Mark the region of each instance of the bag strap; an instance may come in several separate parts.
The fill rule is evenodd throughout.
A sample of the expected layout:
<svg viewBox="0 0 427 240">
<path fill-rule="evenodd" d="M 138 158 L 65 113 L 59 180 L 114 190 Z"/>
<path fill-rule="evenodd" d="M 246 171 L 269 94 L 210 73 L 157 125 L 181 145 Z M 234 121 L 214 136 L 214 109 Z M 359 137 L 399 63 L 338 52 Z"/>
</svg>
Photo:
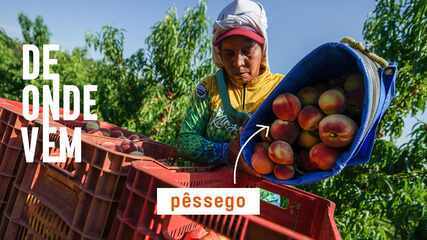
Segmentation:
<svg viewBox="0 0 427 240">
<path fill-rule="evenodd" d="M 242 126 L 249 118 L 249 117 L 248 113 L 244 112 L 240 112 L 234 109 L 231 105 L 227 89 L 226 82 L 226 77 L 223 70 L 222 69 L 217 71 L 215 75 L 216 81 L 219 91 L 220 96 L 222 103 L 225 115 L 236 124 L 240 126 Z"/>
<path fill-rule="evenodd" d="M 370 52 L 363 44 L 357 41 L 353 38 L 348 36 L 346 36 L 341 39 L 341 42 L 347 44 L 351 47 L 358 50 L 364 54 L 368 57 L 373 61 L 379 64 L 381 67 L 385 68 L 390 65 L 389 64 L 386 60 L 379 56 L 374 53 Z"/>
</svg>

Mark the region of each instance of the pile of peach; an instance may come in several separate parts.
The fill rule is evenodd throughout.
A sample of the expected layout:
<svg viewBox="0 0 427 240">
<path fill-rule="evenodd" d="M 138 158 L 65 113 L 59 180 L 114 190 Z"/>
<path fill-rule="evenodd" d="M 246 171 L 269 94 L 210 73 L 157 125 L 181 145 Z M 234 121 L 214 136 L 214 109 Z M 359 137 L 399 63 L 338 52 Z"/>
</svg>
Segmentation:
<svg viewBox="0 0 427 240">
<path fill-rule="evenodd" d="M 112 129 L 112 130 L 105 128 L 100 128 L 98 123 L 95 121 L 87 121 L 84 126 L 83 129 L 86 133 L 97 136 L 102 136 L 120 139 L 120 141 L 113 141 L 109 140 L 103 141 L 100 145 L 109 149 L 137 156 L 142 156 L 144 155 L 142 146 L 144 138 L 142 138 L 136 134 L 129 135 L 127 138 L 124 133 L 124 132 L 119 129 Z"/>
<path fill-rule="evenodd" d="M 319 83 L 313 86 L 306 87 L 298 91 L 297 95 L 290 93 L 284 93 L 278 96 L 272 103 L 272 110 L 276 118 L 270 126 L 270 134 L 267 138 L 263 132 L 261 137 L 261 141 L 256 144 L 251 161 L 253 169 L 260 174 L 265 175 L 273 173 L 277 179 L 284 180 L 294 178 L 296 170 L 302 174 L 308 171 L 328 170 L 334 167 L 336 160 L 341 152 L 351 145 L 358 127 L 355 121 L 359 121 L 361 111 L 363 95 L 363 88 L 362 77 L 358 74 L 351 74 L 346 76 Z"/>
</svg>

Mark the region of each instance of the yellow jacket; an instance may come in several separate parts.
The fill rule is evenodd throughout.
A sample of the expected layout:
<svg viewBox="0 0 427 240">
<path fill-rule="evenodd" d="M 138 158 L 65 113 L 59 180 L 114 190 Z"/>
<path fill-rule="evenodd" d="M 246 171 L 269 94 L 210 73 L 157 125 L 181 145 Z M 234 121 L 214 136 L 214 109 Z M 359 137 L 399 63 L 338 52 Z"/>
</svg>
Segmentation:
<svg viewBox="0 0 427 240">
<path fill-rule="evenodd" d="M 230 109 L 221 97 L 221 92 L 218 79 L 219 74 L 223 70 L 219 70 L 215 75 L 211 75 L 204 79 L 198 84 L 191 105 L 183 122 L 178 137 L 178 152 L 184 157 L 193 161 L 210 163 L 219 162 L 226 160 L 228 153 L 228 143 L 232 138 L 238 134 L 241 123 L 235 121 L 228 113 L 227 108 Z M 256 111 L 261 104 L 274 89 L 283 78 L 284 74 L 272 74 L 267 67 L 264 72 L 247 84 L 235 81 L 226 81 L 226 90 L 229 101 L 233 111 L 250 114 Z"/>
</svg>

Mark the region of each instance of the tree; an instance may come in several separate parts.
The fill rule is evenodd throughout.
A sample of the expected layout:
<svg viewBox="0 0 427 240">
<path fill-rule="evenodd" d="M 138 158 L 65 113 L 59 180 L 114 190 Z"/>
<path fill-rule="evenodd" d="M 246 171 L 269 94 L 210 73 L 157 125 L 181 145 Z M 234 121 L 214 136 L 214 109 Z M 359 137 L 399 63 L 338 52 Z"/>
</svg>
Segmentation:
<svg viewBox="0 0 427 240">
<path fill-rule="evenodd" d="M 10 38 L 4 31 L 0 29 L 0 80 L 0 97 L 4 97 L 10 99 L 21 100 L 22 96 L 22 90 L 26 84 L 32 84 L 39 87 L 40 92 L 42 84 L 48 84 L 52 81 L 43 81 L 41 76 L 37 79 L 25 82 L 22 78 L 22 44 L 35 44 L 40 50 L 40 64 L 42 56 L 42 45 L 49 43 L 50 33 L 41 16 L 37 16 L 34 21 L 30 20 L 24 13 L 19 13 L 18 20 L 22 30 L 23 41 Z M 87 50 L 84 48 L 76 48 L 70 53 L 63 51 L 58 51 L 53 54 L 53 57 L 57 58 L 59 64 L 53 66 L 53 71 L 59 73 L 61 86 L 65 84 L 77 85 L 83 92 L 83 85 L 90 84 L 95 84 L 91 77 L 94 61 L 87 57 Z M 41 67 L 40 74 L 43 72 Z M 59 100 L 62 102 L 62 98 Z"/>
<path fill-rule="evenodd" d="M 11 38 L 0 28 L 0 97 L 18 100 L 20 99 L 22 89 L 25 86 L 23 81 L 21 71 L 22 73 L 22 52 L 20 43 L 16 40 Z"/>
<path fill-rule="evenodd" d="M 41 16 L 37 16 L 34 22 L 29 19 L 24 13 L 19 13 L 18 18 L 24 40 L 23 42 L 9 37 L 4 31 L 0 31 L 0 79 L 4 79 L 8 81 L 0 81 L 0 96 L 12 99 L 21 100 L 22 90 L 28 82 L 37 86 L 41 86 L 43 84 L 39 81 L 33 80 L 29 82 L 24 81 L 22 78 L 22 44 L 34 44 L 41 49 L 43 44 L 49 43 L 50 34 L 46 25 L 45 25 Z M 42 55 L 40 53 L 40 60 L 42 59 Z M 41 68 L 39 72 L 43 72 Z"/>
<path fill-rule="evenodd" d="M 30 19 L 23 13 L 18 13 L 18 19 L 23 37 L 23 41 L 21 45 L 24 44 L 33 44 L 37 46 L 40 51 L 39 59 L 39 63 L 43 63 L 42 62 L 43 56 L 43 52 L 42 50 L 43 44 L 48 44 L 49 42 L 51 33 L 49 31 L 48 27 L 44 23 L 42 16 L 37 16 L 34 21 Z M 26 83 L 31 84 L 37 86 L 41 91 L 42 85 L 51 83 L 51 81 L 44 81 L 41 77 Z M 43 71 L 42 64 L 40 64 L 39 72 L 41 75 Z M 32 59 L 33 55 L 30 55 L 30 65 L 32 65 Z M 22 61 L 22 52 L 19 56 L 20 61 Z"/>
<path fill-rule="evenodd" d="M 124 30 L 115 28 L 110 26 L 104 26 L 101 32 L 96 34 L 87 34 L 86 41 L 89 47 L 92 47 L 103 55 L 103 59 L 97 62 L 92 70 L 94 81 L 98 87 L 98 91 L 96 96 L 97 104 L 97 110 L 101 118 L 106 121 L 115 123 L 126 127 L 126 123 L 131 119 L 135 118 L 143 97 L 143 82 L 139 77 L 138 71 L 142 70 L 145 64 L 139 65 L 137 63 L 139 60 L 145 63 L 144 54 L 137 53 L 126 60 L 123 55 L 124 41 Z M 138 68 L 131 68 L 136 64 Z"/>
<path fill-rule="evenodd" d="M 365 23 L 363 32 L 365 39 L 371 47 L 371 50 L 383 57 L 397 62 L 399 66 L 399 78 L 397 82 L 397 95 L 381 124 L 381 130 L 383 135 L 387 135 L 391 137 L 397 137 L 401 135 L 404 124 L 404 120 L 409 114 L 413 116 L 426 110 L 427 83 L 427 2 L 424 0 L 406 0 L 402 1 L 390 0 L 379 0 L 375 9 Z"/>
<path fill-rule="evenodd" d="M 346 169 L 338 175 L 329 179 L 313 185 L 304 187 L 307 190 L 325 197 L 335 202 L 337 207 L 335 217 L 341 233 L 345 239 L 416 239 L 415 230 L 425 217 L 427 208 L 425 204 L 427 197 L 426 185 L 427 153 L 427 131 L 425 123 L 419 123 L 415 127 L 410 141 L 398 148 L 393 142 L 381 139 L 377 141 L 370 163 L 355 167 Z"/>
<path fill-rule="evenodd" d="M 153 28 L 152 34 L 147 39 L 147 49 L 148 63 L 150 67 L 145 79 L 149 83 L 146 92 L 147 96 L 151 96 L 148 104 L 144 104 L 140 110 L 139 118 L 134 123 L 137 129 L 144 130 L 145 134 L 158 136 L 158 140 L 168 143 L 174 143 L 181 122 L 190 103 L 190 97 L 197 82 L 215 70 L 211 58 L 210 38 L 208 32 L 208 23 L 206 15 L 206 2 L 202 0 L 197 7 L 188 9 L 182 19 L 178 18 L 175 10 L 170 10 L 162 21 L 156 24 Z"/>
<path fill-rule="evenodd" d="M 87 35 L 87 44 L 103 54 L 103 59 L 97 65 L 94 75 L 99 86 L 97 104 L 100 116 L 104 119 L 143 133 L 160 141 L 173 144 L 182 119 L 189 104 L 191 93 L 196 83 L 208 74 L 213 72 L 214 66 L 211 59 L 210 44 L 208 33 L 208 22 L 206 16 L 206 2 L 202 1 L 197 7 L 187 9 L 183 17 L 179 18 L 175 9 L 169 10 L 164 19 L 152 27 L 152 32 L 146 39 L 146 49 L 141 49 L 128 58 L 123 58 L 124 30 L 114 28 L 110 26 L 105 26 L 100 33 Z"/>
<path fill-rule="evenodd" d="M 34 21 L 32 21 L 24 14 L 19 12 L 18 16 L 18 20 L 20 25 L 24 40 L 24 43 L 29 44 L 35 44 L 40 50 L 43 44 L 45 44 L 49 43 L 50 36 L 51 34 L 48 29 L 48 28 L 44 23 L 43 19 L 41 16 L 37 16 Z"/>
</svg>

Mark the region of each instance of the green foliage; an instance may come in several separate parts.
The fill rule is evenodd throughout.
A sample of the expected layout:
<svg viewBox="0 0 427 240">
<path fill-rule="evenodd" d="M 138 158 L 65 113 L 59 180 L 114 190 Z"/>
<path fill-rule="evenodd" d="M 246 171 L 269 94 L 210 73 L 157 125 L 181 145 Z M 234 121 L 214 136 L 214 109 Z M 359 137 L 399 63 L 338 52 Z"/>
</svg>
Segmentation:
<svg viewBox="0 0 427 240">
<path fill-rule="evenodd" d="M 11 38 L 0 28 L 0 97 L 18 100 L 21 98 L 21 92 L 25 85 L 24 81 L 22 79 L 22 53 L 21 46 L 17 40 Z"/>
<path fill-rule="evenodd" d="M 305 187 L 304 189 L 326 197 L 335 202 L 337 206 L 335 217 L 344 239 L 416 239 L 415 230 L 420 222 L 427 217 L 427 193 L 426 189 L 427 177 L 427 123 L 418 123 L 413 131 L 411 141 L 399 147 L 387 140 L 377 140 L 372 158 L 370 163 L 352 168 L 345 169 L 341 174 L 317 184 Z"/>
<path fill-rule="evenodd" d="M 144 68 L 145 59 L 144 54 L 139 52 L 127 59 L 123 57 L 124 39 L 124 30 L 115 28 L 110 26 L 104 26 L 99 34 L 87 34 L 86 40 L 89 47 L 92 47 L 103 55 L 103 59 L 95 63 L 92 70 L 95 85 L 98 85 L 98 90 L 96 96 L 97 110 L 102 119 L 106 121 L 113 122 L 123 126 L 127 126 L 127 122 L 131 119 L 135 118 L 138 110 L 144 97 L 143 92 L 143 81 L 139 78 L 138 73 L 141 69 L 136 69 L 129 67 L 135 65 L 135 62 L 142 61 L 141 67 Z"/>
<path fill-rule="evenodd" d="M 124 35 L 124 29 L 119 29 L 109 26 L 103 26 L 101 32 L 96 34 L 86 34 L 86 41 L 89 47 L 93 46 L 94 49 L 100 51 L 103 55 L 103 62 L 114 65 L 119 65 L 124 64 L 123 59 Z"/>
<path fill-rule="evenodd" d="M 69 53 L 61 51 L 56 52 L 54 56 L 60 64 L 54 65 L 53 70 L 51 71 L 58 73 L 60 76 L 60 82 L 61 86 L 66 85 L 74 85 L 78 87 L 81 95 L 80 98 L 81 99 L 83 94 L 83 86 L 91 84 L 96 85 L 96 83 L 93 77 L 93 70 L 96 63 L 88 58 L 87 54 L 87 50 L 83 48 L 75 48 Z M 46 84 L 45 81 L 36 80 L 32 82 L 37 82 L 37 86 L 41 86 L 42 83 Z M 82 111 L 83 104 L 83 100 L 80 100 L 80 110 Z M 60 89 L 60 96 L 62 96 L 62 86 Z M 62 106 L 63 99 L 61 97 L 60 101 Z M 71 98 L 71 107 L 74 104 Z"/>
<path fill-rule="evenodd" d="M 188 9 L 183 17 L 179 18 L 175 10 L 169 10 L 164 19 L 153 26 L 152 31 L 146 41 L 147 47 L 139 51 L 128 58 L 123 58 L 124 31 L 110 26 L 103 27 L 102 31 L 96 35 L 90 34 L 86 37 L 88 45 L 103 54 L 103 60 L 97 63 L 94 76 L 98 85 L 98 103 L 109 103 L 97 105 L 100 115 L 104 119 L 143 133 L 160 141 L 173 144 L 176 138 L 176 134 L 189 103 L 189 97 L 197 82 L 208 74 L 213 72 L 214 68 L 211 60 L 210 43 L 208 35 L 208 22 L 206 18 L 206 2 L 202 1 L 197 7 Z"/>
<path fill-rule="evenodd" d="M 186 111 L 190 103 L 190 97 L 196 83 L 206 76 L 214 71 L 214 66 L 211 59 L 210 39 L 208 33 L 208 22 L 206 16 L 206 2 L 202 1 L 197 7 L 188 9 L 182 18 L 178 18 L 175 10 L 170 10 L 164 19 L 153 27 L 151 35 L 147 39 L 147 60 L 149 68 L 143 79 L 148 82 L 148 86 L 146 90 L 146 94 L 152 96 L 149 104 L 144 104 L 140 110 L 139 117 L 135 123 L 136 129 L 142 129 L 146 134 L 156 136 L 158 140 L 169 143 L 173 143 L 176 138 L 176 134 Z"/>
<path fill-rule="evenodd" d="M 44 23 L 43 19 L 41 16 L 37 16 L 34 21 L 34 22 L 30 20 L 27 16 L 22 13 L 18 14 L 18 20 L 21 27 L 22 32 L 24 40 L 24 43 L 31 44 L 35 44 L 40 50 L 43 44 L 45 44 L 49 43 L 50 35 L 51 35 L 49 31 L 48 32 L 48 28 Z"/>
<path fill-rule="evenodd" d="M 364 24 L 364 35 L 365 39 L 370 45 L 371 50 L 383 57 L 397 62 L 399 67 L 399 77 L 397 83 L 397 95 L 381 124 L 381 128 L 383 135 L 388 135 L 392 137 L 397 137 L 401 135 L 404 124 L 404 120 L 409 114 L 413 115 L 422 112 L 426 109 L 427 83 L 427 4 L 425 0 L 378 0 L 376 8 Z"/>
<path fill-rule="evenodd" d="M 42 66 L 43 66 L 42 60 L 43 58 L 43 49 L 42 51 L 43 44 L 48 44 L 51 35 L 41 16 L 37 16 L 33 22 L 27 16 L 22 13 L 18 13 L 18 19 L 21 29 L 23 40 L 22 44 L 33 44 L 37 46 L 40 52 L 39 57 L 39 65 L 40 69 L 39 70 L 40 76 L 42 76 L 43 70 Z M 51 81 L 47 81 L 39 80 L 43 78 L 41 77 L 38 79 L 32 80 L 26 83 L 37 86 L 41 92 L 42 85 L 51 83 Z M 30 65 L 32 65 L 32 55 L 30 55 Z"/>
</svg>

